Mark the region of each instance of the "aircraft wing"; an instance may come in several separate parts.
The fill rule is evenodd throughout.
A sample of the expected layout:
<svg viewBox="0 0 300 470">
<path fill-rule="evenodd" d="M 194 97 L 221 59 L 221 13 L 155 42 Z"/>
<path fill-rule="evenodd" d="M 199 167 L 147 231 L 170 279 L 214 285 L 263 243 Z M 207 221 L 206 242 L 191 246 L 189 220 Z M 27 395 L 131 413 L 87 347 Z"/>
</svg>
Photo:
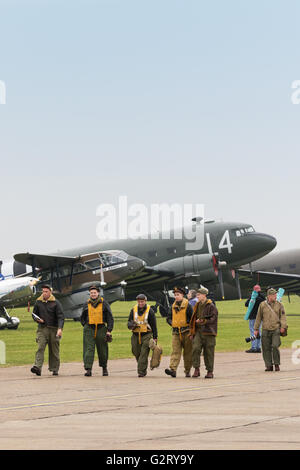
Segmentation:
<svg viewBox="0 0 300 470">
<path fill-rule="evenodd" d="M 27 253 L 22 253 L 14 255 L 14 259 L 19 262 L 33 267 L 34 269 L 36 268 L 45 270 L 48 269 L 54 269 L 66 265 L 70 265 L 78 261 L 80 257 L 61 256 L 53 255 L 46 255 Z"/>
<path fill-rule="evenodd" d="M 271 286 L 275 288 L 279 288 L 280 287 L 284 288 L 287 292 L 299 294 L 300 296 L 300 275 L 296 274 L 291 274 L 274 272 L 260 271 L 252 271 L 244 269 L 239 269 L 238 272 L 240 276 L 241 283 L 244 281 L 254 281 L 260 285 L 266 287 Z"/>
</svg>

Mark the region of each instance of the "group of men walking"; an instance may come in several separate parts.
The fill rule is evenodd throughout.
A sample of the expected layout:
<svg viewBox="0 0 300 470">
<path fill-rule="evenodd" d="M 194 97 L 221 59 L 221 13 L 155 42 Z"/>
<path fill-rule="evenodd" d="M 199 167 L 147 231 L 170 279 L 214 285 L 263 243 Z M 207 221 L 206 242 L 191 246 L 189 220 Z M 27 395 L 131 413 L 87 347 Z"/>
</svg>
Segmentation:
<svg viewBox="0 0 300 470">
<path fill-rule="evenodd" d="M 184 287 L 174 288 L 174 301 L 167 316 L 167 323 L 172 327 L 172 349 L 169 366 L 164 372 L 175 379 L 180 361 L 183 355 L 185 377 L 191 377 L 191 371 L 193 366 L 193 378 L 200 378 L 200 360 L 202 351 L 206 372 L 205 378 L 209 379 L 213 378 L 215 350 L 218 325 L 218 311 L 213 301 L 208 298 L 209 291 L 203 287 L 197 291 L 191 291 L 186 299 Z M 114 325 L 114 320 L 110 306 L 100 294 L 99 286 L 91 286 L 89 290 L 90 296 L 82 311 L 80 320 L 83 327 L 83 360 L 85 372 L 85 376 L 91 376 L 94 361 L 95 349 L 97 349 L 99 365 L 102 369 L 103 376 L 108 376 L 108 343 L 112 341 L 112 333 Z M 49 358 L 49 369 L 54 375 L 58 375 L 60 364 L 59 347 L 64 324 L 64 315 L 60 304 L 54 296 L 50 285 L 42 285 L 42 294 L 37 300 L 34 307 L 32 316 L 38 324 L 36 339 L 38 347 L 31 372 L 40 376 L 42 369 L 45 349 L 48 344 Z M 256 310 L 256 317 L 251 327 L 258 338 L 260 325 L 262 322 L 262 342 L 263 356 L 266 366 L 266 370 L 279 370 L 280 358 L 279 350 L 280 342 L 280 336 L 286 333 L 287 327 L 283 305 L 276 300 L 276 292 L 273 288 L 267 291 L 267 300 L 262 300 Z M 131 350 L 136 359 L 138 377 L 145 377 L 147 373 L 150 344 L 157 345 L 158 334 L 155 314 L 152 308 L 147 303 L 147 297 L 140 293 L 137 297 L 137 303 L 130 311 L 127 326 L 132 333 L 131 338 Z"/>
<path fill-rule="evenodd" d="M 213 302 L 207 296 L 209 292 L 205 287 L 198 290 L 198 300 L 194 304 L 194 308 L 189 301 L 185 297 L 185 290 L 179 287 L 174 289 L 175 302 L 174 302 L 167 318 L 167 322 L 172 326 L 172 350 L 169 368 L 165 370 L 166 374 L 172 377 L 176 377 L 177 369 L 180 362 L 182 351 L 183 355 L 185 376 L 190 378 L 192 366 L 195 368 L 192 377 L 196 378 L 200 376 L 200 359 L 202 350 L 207 373 L 205 378 L 213 378 L 214 359 L 217 331 L 218 312 Z"/>
</svg>

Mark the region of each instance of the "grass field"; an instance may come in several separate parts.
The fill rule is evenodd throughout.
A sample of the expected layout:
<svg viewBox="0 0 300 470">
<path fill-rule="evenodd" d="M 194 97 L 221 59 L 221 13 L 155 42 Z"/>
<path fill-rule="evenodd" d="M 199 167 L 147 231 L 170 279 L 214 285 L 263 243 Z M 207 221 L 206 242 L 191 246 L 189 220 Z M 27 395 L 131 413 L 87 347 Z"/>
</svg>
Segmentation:
<svg viewBox="0 0 300 470">
<path fill-rule="evenodd" d="M 224 352 L 229 351 L 243 351 L 249 347 L 244 340 L 249 334 L 248 322 L 243 319 L 245 312 L 244 301 L 225 301 L 217 303 L 219 315 L 217 345 L 216 350 Z M 29 364 L 33 363 L 36 349 L 35 334 L 37 324 L 32 320 L 31 316 L 26 309 L 17 309 L 10 313 L 20 318 L 21 322 L 18 330 L 0 330 L 0 340 L 4 341 L 6 348 L 6 364 L 0 367 Z M 113 341 L 110 345 L 110 359 L 125 358 L 131 357 L 130 340 L 131 333 L 127 328 L 127 320 L 130 310 L 136 302 L 116 302 L 112 306 L 115 323 L 113 334 Z M 82 361 L 82 328 L 81 323 L 66 319 L 61 344 L 61 362 L 72 362 Z M 294 340 L 300 340 L 300 298 L 292 295 L 290 304 L 285 296 L 283 301 L 286 311 L 289 328 L 287 337 L 282 338 L 282 347 L 290 348 Z M 157 318 L 159 342 L 163 348 L 163 355 L 169 355 L 171 351 L 171 329 L 164 318 L 157 314 Z"/>
</svg>

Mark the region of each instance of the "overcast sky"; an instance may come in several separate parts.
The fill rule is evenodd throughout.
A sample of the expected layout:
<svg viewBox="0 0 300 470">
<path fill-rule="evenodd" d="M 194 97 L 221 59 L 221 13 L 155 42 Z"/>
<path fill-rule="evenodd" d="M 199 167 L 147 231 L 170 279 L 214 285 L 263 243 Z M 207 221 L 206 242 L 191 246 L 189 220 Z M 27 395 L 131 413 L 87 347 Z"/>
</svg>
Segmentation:
<svg viewBox="0 0 300 470">
<path fill-rule="evenodd" d="M 6 84 L 6 104 L 0 104 L 1 241 L 0 259 L 25 251 L 44 252 L 96 243 L 97 207 L 103 203 L 117 204 L 119 195 L 127 195 L 129 203 L 193 203 L 205 204 L 205 217 L 253 224 L 256 229 L 276 236 L 279 249 L 299 247 L 299 213 L 300 105 L 291 104 L 292 83 L 300 78 L 300 4 L 298 0 L 207 1 L 195 0 L 54 0 L 48 1 L 0 0 L 0 80 Z"/>
</svg>

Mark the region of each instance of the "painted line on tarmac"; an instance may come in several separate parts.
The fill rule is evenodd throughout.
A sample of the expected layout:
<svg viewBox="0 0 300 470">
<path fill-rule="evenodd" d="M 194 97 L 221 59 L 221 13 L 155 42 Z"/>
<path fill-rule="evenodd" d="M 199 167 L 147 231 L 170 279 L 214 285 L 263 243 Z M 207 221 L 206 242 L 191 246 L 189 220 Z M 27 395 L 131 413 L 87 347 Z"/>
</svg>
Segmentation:
<svg viewBox="0 0 300 470">
<path fill-rule="evenodd" d="M 172 393 L 182 392 L 189 391 L 198 390 L 202 389 L 221 388 L 236 386 L 241 385 L 250 385 L 254 384 L 253 380 L 250 382 L 244 382 L 228 384 L 222 384 L 206 386 L 195 387 L 191 388 L 179 389 L 171 391 L 169 392 Z M 261 384 L 266 383 L 270 383 L 280 381 L 287 381 L 300 380 L 300 377 L 288 377 L 290 378 L 273 379 L 269 380 L 265 380 L 262 382 L 258 382 Z M 257 382 L 255 382 L 255 385 L 257 385 Z"/>
<path fill-rule="evenodd" d="M 59 401 L 55 402 L 37 403 L 8 407 L 4 407 L 0 408 L 0 412 L 3 411 L 8 411 L 34 408 L 52 406 L 71 404 L 82 403 L 86 403 L 101 400 L 105 400 L 131 397 L 153 395 L 163 393 L 160 391 L 156 391 L 158 392 L 139 393 L 120 395 L 105 396 L 103 397 L 85 398 L 73 400 Z M 168 390 L 167 393 L 178 393 L 182 392 L 199 390 L 203 389 L 222 388 L 234 387 L 241 385 L 253 385 L 253 381 L 249 382 L 239 382 L 228 384 L 221 384 L 204 386 L 188 388 L 182 389 L 182 388 L 174 390 Z M 278 379 L 278 381 L 288 381 L 299 380 L 300 377 L 290 377 Z M 259 382 L 262 383 L 266 383 L 275 382 L 275 379 Z"/>
</svg>

